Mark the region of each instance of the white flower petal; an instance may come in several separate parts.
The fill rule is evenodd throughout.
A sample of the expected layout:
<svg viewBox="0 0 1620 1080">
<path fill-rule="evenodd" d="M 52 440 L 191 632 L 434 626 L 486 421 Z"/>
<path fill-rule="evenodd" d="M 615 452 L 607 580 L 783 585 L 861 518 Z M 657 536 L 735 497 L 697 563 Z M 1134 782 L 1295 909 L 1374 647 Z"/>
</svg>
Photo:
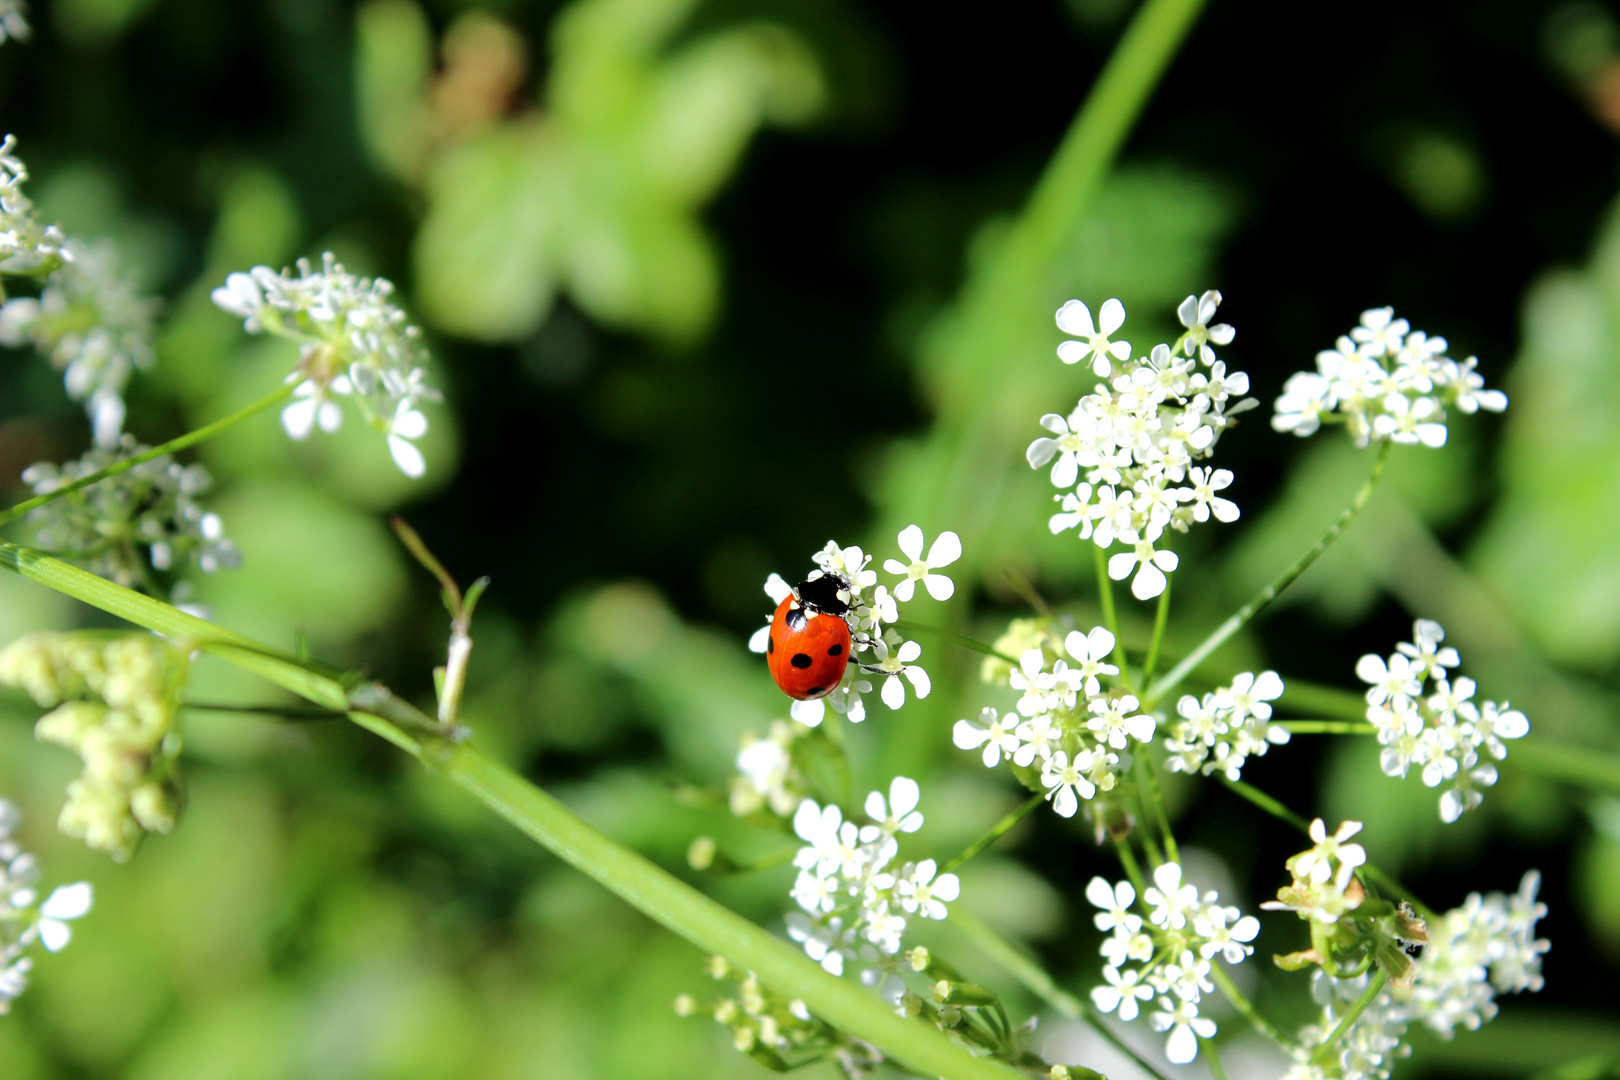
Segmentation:
<svg viewBox="0 0 1620 1080">
<path fill-rule="evenodd" d="M 926 560 L 931 570 L 947 566 L 961 557 L 962 549 L 959 537 L 954 531 L 945 531 L 940 534 L 931 546 Z"/>
<path fill-rule="evenodd" d="M 59 952 L 70 942 L 72 935 L 71 928 L 65 923 L 52 919 L 42 919 L 36 924 L 40 941 L 49 952 Z"/>
<path fill-rule="evenodd" d="M 1124 321 L 1126 313 L 1122 303 L 1116 298 L 1112 298 L 1104 302 L 1099 312 L 1099 328 L 1104 335 L 1110 335 L 1120 328 Z"/>
<path fill-rule="evenodd" d="M 395 463 L 404 474 L 412 478 L 420 478 L 425 472 L 425 460 L 419 449 L 406 439 L 390 435 L 387 440 L 390 452 Z"/>
<path fill-rule="evenodd" d="M 93 892 L 91 884 L 87 882 L 80 882 L 75 884 L 56 888 L 40 907 L 40 915 L 46 918 L 60 920 L 70 920 L 79 918 L 88 913 L 93 905 Z"/>
<path fill-rule="evenodd" d="M 924 586 L 931 597 L 937 601 L 944 601 L 950 599 L 954 594 L 954 583 L 951 578 L 941 575 L 930 573 L 922 579 Z"/>
<path fill-rule="evenodd" d="M 902 552 L 913 562 L 919 561 L 922 554 L 924 535 L 919 525 L 913 524 L 903 529 L 898 535 L 898 545 Z"/>
<path fill-rule="evenodd" d="M 1063 332 L 1076 337 L 1088 337 L 1095 333 L 1095 329 L 1089 308 L 1081 301 L 1071 298 L 1056 313 L 1057 324 Z"/>
</svg>

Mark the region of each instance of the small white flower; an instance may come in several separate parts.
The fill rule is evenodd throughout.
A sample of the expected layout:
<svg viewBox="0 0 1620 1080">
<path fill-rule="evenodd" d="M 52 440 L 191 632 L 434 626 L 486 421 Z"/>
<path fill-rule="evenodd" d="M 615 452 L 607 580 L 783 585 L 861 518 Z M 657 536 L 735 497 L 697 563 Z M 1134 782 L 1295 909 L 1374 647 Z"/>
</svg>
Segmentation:
<svg viewBox="0 0 1620 1080">
<path fill-rule="evenodd" d="M 887 803 L 882 792 L 874 791 L 867 796 L 864 806 L 867 817 L 878 823 L 861 827 L 860 837 L 863 842 L 870 843 L 882 838 L 892 837 L 901 832 L 913 833 L 920 829 L 924 821 L 923 815 L 915 810 L 920 800 L 920 789 L 915 781 L 905 777 L 896 777 L 891 781 Z"/>
<path fill-rule="evenodd" d="M 1091 878 L 1084 892 L 1089 903 L 1103 910 L 1093 918 L 1098 930 L 1109 932 L 1121 929 L 1128 934 L 1134 934 L 1142 928 L 1142 917 L 1128 910 L 1134 905 L 1136 898 L 1135 890 L 1129 882 L 1120 882 L 1111 887 L 1101 876 Z"/>
<path fill-rule="evenodd" d="M 1233 481 L 1232 471 L 1221 469 L 1193 468 L 1190 472 L 1193 493 L 1192 510 L 1195 520 L 1203 523 L 1212 513 L 1220 522 L 1229 523 L 1238 519 L 1240 515 L 1240 508 L 1229 500 L 1214 494 L 1228 487 Z"/>
<path fill-rule="evenodd" d="M 1167 584 L 1166 573 L 1174 571 L 1180 562 L 1175 552 L 1155 549 L 1151 540 L 1137 539 L 1132 552 L 1114 554 L 1108 561 L 1108 574 L 1114 580 L 1122 580 L 1136 571 L 1131 588 L 1133 595 L 1142 600 L 1152 599 L 1162 594 Z"/>
<path fill-rule="evenodd" d="M 1122 326 L 1126 311 L 1118 298 L 1104 301 L 1098 313 L 1098 323 L 1094 325 L 1089 308 L 1079 300 L 1069 300 L 1057 312 L 1057 323 L 1062 332 L 1083 340 L 1062 342 L 1057 353 L 1064 363 L 1071 364 L 1089 361 L 1095 374 L 1105 378 L 1112 372 L 1110 359 L 1125 361 L 1131 356 L 1131 345 L 1125 341 L 1111 341 L 1110 336 Z"/>
<path fill-rule="evenodd" d="M 41 944 L 50 952 L 60 952 L 72 938 L 72 929 L 67 923 L 82 917 L 91 910 L 93 903 L 92 887 L 87 881 L 55 888 L 39 909 L 39 917 L 36 926 Z"/>
<path fill-rule="evenodd" d="M 1058 750 L 1044 763 L 1040 777 L 1042 785 L 1047 789 L 1047 797 L 1052 800 L 1053 808 L 1060 816 L 1072 817 L 1078 809 L 1080 798 L 1091 799 L 1097 788 L 1084 774 L 1092 765 L 1092 753 L 1088 750 L 1078 751 L 1072 764 L 1064 751 Z"/>
<path fill-rule="evenodd" d="M 1361 845 L 1343 843 L 1362 829 L 1362 822 L 1344 820 L 1331 838 L 1327 835 L 1324 821 L 1317 817 L 1310 825 L 1308 833 L 1316 846 L 1299 857 L 1295 872 L 1298 879 L 1323 884 L 1333 877 L 1335 886 L 1341 892 L 1346 889 L 1355 870 L 1366 863 L 1366 851 Z M 1333 865 L 1335 861 L 1338 865 L 1336 876 Z"/>
<path fill-rule="evenodd" d="M 1105 662 L 1112 655 L 1116 644 L 1115 636 L 1104 627 L 1096 627 L 1083 636 L 1079 631 L 1071 631 L 1064 640 L 1065 650 L 1077 666 L 1072 671 L 1072 677 L 1087 696 L 1094 696 L 1100 693 L 1101 687 L 1098 676 L 1103 675 L 1115 676 L 1119 674 L 1118 667 Z"/>
<path fill-rule="evenodd" d="M 892 709 L 898 709 L 904 704 L 905 694 L 904 684 L 901 677 L 911 682 L 914 692 L 919 699 L 927 696 L 931 689 L 931 682 L 926 672 L 922 668 L 914 666 L 914 662 L 920 655 L 922 647 L 915 641 L 903 641 L 897 650 L 891 653 L 887 644 L 880 640 L 872 645 L 878 661 L 871 667 L 887 676 L 882 684 L 880 695 L 885 704 Z"/>
<path fill-rule="evenodd" d="M 940 534 L 930 548 L 926 561 L 922 557 L 924 535 L 920 527 L 912 525 L 902 530 L 898 538 L 899 547 L 911 562 L 907 565 L 893 559 L 885 560 L 884 568 L 887 572 L 905 576 L 894 588 L 892 593 L 900 602 L 908 602 L 912 599 L 916 582 L 921 581 L 934 599 L 941 601 L 949 599 L 954 594 L 954 583 L 950 578 L 932 572 L 955 561 L 961 556 L 961 545 L 956 533 L 949 531 Z"/>
<path fill-rule="evenodd" d="M 1173 1064 L 1183 1065 L 1192 1062 L 1197 1056 L 1199 1038 L 1212 1038 L 1218 1029 L 1211 1019 L 1199 1016 L 1197 1003 L 1184 1000 L 1176 1001 L 1172 1006 L 1168 999 L 1160 999 L 1160 1007 L 1167 1010 L 1151 1014 L 1150 1023 L 1156 1032 L 1170 1031 L 1166 1047 L 1166 1057 Z"/>
<path fill-rule="evenodd" d="M 1189 911 L 1196 907 L 1199 893 L 1194 885 L 1182 885 L 1182 868 L 1177 863 L 1165 863 L 1155 869 L 1153 875 L 1156 887 L 1150 885 L 1144 894 L 1144 901 L 1152 907 L 1149 918 L 1154 925 L 1171 930 L 1180 930 L 1187 924 Z"/>
<path fill-rule="evenodd" d="M 1198 356 L 1207 367 L 1216 361 L 1210 344 L 1225 346 L 1235 338 L 1235 330 L 1227 324 L 1208 325 L 1222 299 L 1221 294 L 1215 290 L 1208 290 L 1200 298 L 1189 295 L 1178 308 L 1178 318 L 1187 331 L 1183 340 L 1183 348 L 1187 357 Z"/>
<path fill-rule="evenodd" d="M 953 729 L 953 743 L 961 749 L 972 750 L 983 746 L 983 760 L 986 767 L 993 767 L 1003 760 L 1013 757 L 1021 745 L 1015 731 L 1022 719 L 1015 713 L 999 716 L 997 709 L 986 707 L 981 711 L 978 723 L 967 720 L 958 720 Z"/>
<path fill-rule="evenodd" d="M 1118 697 L 1096 698 L 1089 702 L 1088 708 L 1093 715 L 1086 725 L 1099 739 L 1115 749 L 1124 749 L 1129 745 L 1127 737 L 1146 744 L 1153 738 L 1156 722 L 1152 715 L 1135 713 L 1141 702 L 1133 695 L 1126 694 Z"/>
<path fill-rule="evenodd" d="M 1151 986 L 1141 982 L 1141 973 L 1136 970 L 1121 971 L 1111 966 L 1104 966 L 1103 975 L 1110 985 L 1095 987 L 1090 994 L 1092 1001 L 1101 1012 L 1108 1013 L 1117 1009 L 1121 1020 L 1127 1022 L 1134 1020 L 1139 1014 L 1139 1003 L 1144 1004 L 1151 1002 L 1155 992 Z"/>
<path fill-rule="evenodd" d="M 959 877 L 953 873 L 939 874 L 936 879 L 937 863 L 930 859 L 917 864 L 910 873 L 901 875 L 896 886 L 902 908 L 909 913 L 915 913 L 926 919 L 944 920 L 948 913 L 945 903 L 955 901 L 960 895 Z"/>
</svg>

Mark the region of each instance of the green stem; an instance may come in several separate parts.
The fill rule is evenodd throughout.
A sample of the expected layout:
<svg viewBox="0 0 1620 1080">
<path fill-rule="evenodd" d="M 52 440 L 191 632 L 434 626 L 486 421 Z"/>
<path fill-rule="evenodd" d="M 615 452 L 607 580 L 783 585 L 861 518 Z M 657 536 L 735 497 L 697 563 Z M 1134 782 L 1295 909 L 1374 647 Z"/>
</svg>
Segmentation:
<svg viewBox="0 0 1620 1080">
<path fill-rule="evenodd" d="M 1209 1064 L 1213 1080 L 1228 1080 L 1216 1046 L 1211 1040 L 1200 1040 Z"/>
<path fill-rule="evenodd" d="M 1312 1064 L 1321 1064 L 1329 1060 L 1334 1046 L 1346 1035 L 1355 1022 L 1383 990 L 1387 979 L 1387 974 L 1381 966 L 1369 983 L 1363 994 L 1359 997 L 1350 1010 L 1341 1020 L 1327 1040 L 1314 1050 L 1311 1057 Z"/>
<path fill-rule="evenodd" d="M 1289 677 L 1285 682 L 1284 692 L 1278 700 L 1278 704 L 1300 712 L 1354 721 L 1365 721 L 1368 706 L 1364 694 Z"/>
<path fill-rule="evenodd" d="M 999 659 L 1017 667 L 1019 662 L 1018 658 L 1011 657 L 997 650 L 992 646 L 944 628 L 915 622 L 908 619 L 900 619 L 892 625 L 901 632 L 910 636 L 916 632 L 930 634 L 978 653 Z"/>
<path fill-rule="evenodd" d="M 262 399 L 226 417 L 155 447 L 117 462 L 101 470 L 75 480 L 4 510 L 0 510 L 0 526 L 5 524 L 57 499 L 95 484 L 106 478 L 120 474 L 141 464 L 199 443 L 240 421 L 282 402 L 292 395 L 294 385 L 288 384 Z"/>
<path fill-rule="evenodd" d="M 1107 572 L 1107 555 L 1102 547 L 1092 544 L 1095 555 L 1095 565 L 1099 594 L 1099 600 L 1105 626 L 1114 637 L 1115 646 L 1111 656 L 1115 665 L 1119 667 L 1119 678 L 1121 685 L 1127 689 L 1131 688 L 1127 658 L 1120 632 L 1112 590 L 1112 581 Z"/>
<path fill-rule="evenodd" d="M 1171 582 L 1167 577 L 1165 586 L 1159 597 L 1151 639 L 1140 682 L 1144 688 L 1150 685 L 1158 663 L 1160 649 L 1166 626 L 1171 590 Z"/>
<path fill-rule="evenodd" d="M 1147 884 L 1134 853 L 1125 839 L 1115 838 L 1116 850 L 1127 876 L 1132 883 L 1139 898 L 1145 895 Z"/>
<path fill-rule="evenodd" d="M 1315 544 L 1213 632 L 1159 682 L 1144 693 L 1144 708 L 1150 708 L 1183 679 L 1206 657 L 1250 621 L 1324 553 L 1355 519 L 1366 505 L 1385 469 L 1393 444 L 1385 439 L 1379 448 L 1370 474 L 1347 507 L 1324 535 Z"/>
<path fill-rule="evenodd" d="M 1507 764 L 1523 771 L 1549 778 L 1600 790 L 1620 791 L 1620 758 L 1611 752 L 1596 748 L 1552 741 L 1539 737 L 1531 737 L 1510 746 Z"/>
<path fill-rule="evenodd" d="M 735 914 L 637 854 L 597 832 L 561 804 L 512 771 L 491 761 L 385 688 L 284 657 L 243 636 L 188 615 L 168 605 L 17 545 L 0 542 L 0 565 L 167 637 L 183 640 L 321 705 L 338 711 L 461 786 L 528 835 L 682 937 L 744 969 L 756 972 L 764 984 L 789 998 L 800 998 L 821 1019 L 876 1045 L 918 1073 L 967 1080 L 1011 1080 L 1019 1074 L 997 1062 L 973 1058 L 935 1030 L 893 1014 L 857 984 L 828 975 L 789 944 Z"/>
<path fill-rule="evenodd" d="M 1286 1051 L 1292 1051 L 1295 1043 L 1269 1022 L 1237 987 L 1220 963 L 1211 963 L 1211 977 L 1222 993 L 1256 1030 Z"/>
<path fill-rule="evenodd" d="M 321 708 L 266 704 L 252 705 L 182 701 L 181 708 L 196 711 L 271 716 L 294 721 L 305 721 L 343 719 L 344 713 Z"/>
<path fill-rule="evenodd" d="M 1150 748 L 1143 746 L 1136 756 L 1147 779 L 1147 784 L 1158 825 L 1163 838 L 1165 850 L 1171 862 L 1180 863 L 1178 847 L 1171 830 L 1167 809 L 1155 765 L 1151 757 Z"/>
<path fill-rule="evenodd" d="M 952 910 L 948 922 L 1030 991 L 1064 1015 L 1088 1024 L 1153 1080 L 1166 1080 L 1163 1076 L 1114 1033 L 1090 1004 L 1062 989 L 1044 969 L 965 907 L 959 905 Z"/>
<path fill-rule="evenodd" d="M 960 853 L 941 867 L 941 872 L 953 871 L 969 861 L 988 847 L 1044 802 L 1045 793 L 1033 795 L 1017 808 L 1005 816 Z"/>
<path fill-rule="evenodd" d="M 1363 735 L 1376 733 L 1376 728 L 1371 723 L 1354 721 L 1332 720 L 1280 720 L 1275 722 L 1280 726 L 1295 734 L 1352 734 Z"/>
</svg>

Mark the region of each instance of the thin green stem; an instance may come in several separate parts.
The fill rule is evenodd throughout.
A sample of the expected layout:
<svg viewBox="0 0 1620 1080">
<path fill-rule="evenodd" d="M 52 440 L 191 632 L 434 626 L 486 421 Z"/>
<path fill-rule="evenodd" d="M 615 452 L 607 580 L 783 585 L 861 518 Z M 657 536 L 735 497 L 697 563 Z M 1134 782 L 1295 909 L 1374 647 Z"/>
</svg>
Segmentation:
<svg viewBox="0 0 1620 1080">
<path fill-rule="evenodd" d="M 174 453 L 203 441 L 242 420 L 274 406 L 291 396 L 294 386 L 289 384 L 260 400 L 232 414 L 165 443 L 119 461 L 105 468 L 0 511 L 0 526 L 8 523 L 43 505 L 162 456 Z"/>
<path fill-rule="evenodd" d="M 305 707 L 269 704 L 258 705 L 200 702 L 187 700 L 181 702 L 180 708 L 196 711 L 270 716 L 292 721 L 310 721 L 340 719 L 344 718 L 344 713 L 316 707 Z"/>
<path fill-rule="evenodd" d="M 1273 797 L 1245 782 L 1231 780 L 1217 773 L 1217 777 L 1226 787 L 1266 812 L 1290 824 L 1300 831 L 1308 835 L 1310 823 L 1303 817 L 1288 808 Z"/>
<path fill-rule="evenodd" d="M 1367 988 L 1341 1020 L 1327 1040 L 1313 1051 L 1311 1059 L 1314 1064 L 1320 1064 L 1330 1060 L 1334 1046 L 1344 1037 L 1360 1016 L 1372 1003 L 1383 990 L 1387 979 L 1387 973 L 1381 966 L 1370 981 Z"/>
<path fill-rule="evenodd" d="M 1167 621 L 1171 590 L 1171 581 L 1167 578 L 1165 586 L 1159 597 L 1151 639 L 1140 682 L 1144 688 L 1150 685 L 1156 670 Z"/>
<path fill-rule="evenodd" d="M 1620 757 L 1609 750 L 1553 741 L 1537 735 L 1512 745 L 1507 763 L 1511 767 L 1544 777 L 1599 790 L 1620 791 Z"/>
<path fill-rule="evenodd" d="M 935 636 L 973 651 L 1002 660 L 1016 667 L 1019 662 L 1018 658 L 1009 656 L 997 650 L 992 646 L 944 628 L 916 622 L 908 619 L 900 619 L 893 624 L 895 628 L 909 636 L 915 632 L 921 632 Z"/>
<path fill-rule="evenodd" d="M 31 550 L 0 541 L 0 565 L 167 637 L 185 641 L 325 707 L 346 712 L 350 720 L 384 739 L 461 786 L 528 835 L 682 937 L 759 976 L 762 983 L 787 997 L 801 999 L 821 1019 L 876 1045 L 919 1074 L 966 1080 L 1013 1080 L 1019 1074 L 997 1062 L 974 1058 L 933 1029 L 875 1007 L 865 989 L 829 975 L 788 944 L 709 898 L 637 854 L 597 832 L 561 804 L 511 770 L 492 761 L 425 714 L 379 685 L 295 661 L 240 635 Z"/>
<path fill-rule="evenodd" d="M 1131 849 L 1127 840 L 1116 837 L 1115 842 L 1116 850 L 1127 876 L 1134 886 L 1139 897 L 1145 894 L 1147 886 L 1146 881 L 1134 853 Z"/>
<path fill-rule="evenodd" d="M 1371 472 L 1348 506 L 1323 536 L 1308 550 L 1216 629 L 1158 683 L 1144 692 L 1144 708 L 1150 709 L 1191 672 L 1206 657 L 1250 621 L 1322 555 L 1357 517 L 1370 499 L 1385 469 L 1393 444 L 1385 439 L 1377 452 Z"/>
<path fill-rule="evenodd" d="M 1156 818 L 1164 843 L 1165 850 L 1171 862 L 1180 863 L 1179 851 L 1170 826 L 1167 808 L 1155 765 L 1151 758 L 1149 748 L 1143 747 L 1137 756 L 1141 768 L 1147 779 L 1147 784 Z"/>
<path fill-rule="evenodd" d="M 1090 1004 L 1059 987 L 1049 974 L 1023 952 L 962 905 L 952 909 L 948 923 L 997 963 L 1020 983 L 1063 1015 L 1086 1023 L 1154 1080 L 1166 1080 L 1161 1074 L 1125 1043 L 1108 1027 Z"/>
<path fill-rule="evenodd" d="M 1228 1080 L 1226 1073 L 1215 1044 L 1209 1040 L 1200 1040 L 1203 1049 L 1209 1064 L 1213 1080 Z"/>
<path fill-rule="evenodd" d="M 1217 963 L 1211 963 L 1211 977 L 1222 993 L 1256 1030 L 1286 1051 L 1292 1051 L 1296 1044 L 1265 1018 L 1245 995 L 1241 992 L 1221 965 Z"/>
<path fill-rule="evenodd" d="M 1130 690 L 1131 685 L 1127 657 L 1119 630 L 1119 624 L 1112 591 L 1112 581 L 1107 572 L 1107 555 L 1102 547 L 1092 544 L 1095 555 L 1095 567 L 1099 593 L 1099 601 L 1105 626 L 1114 638 L 1115 646 L 1111 656 L 1120 673 L 1120 684 Z"/>
<path fill-rule="evenodd" d="M 1364 735 L 1375 734 L 1377 730 L 1371 723 L 1360 721 L 1326 720 L 1279 720 L 1274 722 L 1294 734 L 1349 734 Z"/>
<path fill-rule="evenodd" d="M 952 871 L 963 865 L 983 851 L 1027 816 L 1046 799 L 1044 793 L 1033 795 L 1018 807 L 1006 815 L 960 853 L 941 867 L 941 872 Z"/>
</svg>

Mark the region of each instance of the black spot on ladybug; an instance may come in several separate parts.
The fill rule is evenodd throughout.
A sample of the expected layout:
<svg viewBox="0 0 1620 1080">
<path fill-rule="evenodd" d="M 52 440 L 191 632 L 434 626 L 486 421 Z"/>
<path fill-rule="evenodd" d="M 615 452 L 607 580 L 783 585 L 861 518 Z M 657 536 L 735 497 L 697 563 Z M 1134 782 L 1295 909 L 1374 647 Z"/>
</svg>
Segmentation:
<svg viewBox="0 0 1620 1080">
<path fill-rule="evenodd" d="M 811 687 L 806 693 L 807 697 L 812 698 L 823 693 L 823 688 L 819 687 Z"/>
<path fill-rule="evenodd" d="M 774 654 L 775 646 L 774 636 L 768 636 L 768 643 L 767 654 Z"/>
<path fill-rule="evenodd" d="M 843 646 L 840 644 L 834 644 L 827 650 L 827 656 L 836 657 L 842 654 L 843 650 Z"/>
<path fill-rule="evenodd" d="M 802 653 L 797 653 L 792 657 L 791 662 L 792 666 L 799 669 L 806 669 L 812 665 L 812 659 L 808 654 Z"/>
</svg>

